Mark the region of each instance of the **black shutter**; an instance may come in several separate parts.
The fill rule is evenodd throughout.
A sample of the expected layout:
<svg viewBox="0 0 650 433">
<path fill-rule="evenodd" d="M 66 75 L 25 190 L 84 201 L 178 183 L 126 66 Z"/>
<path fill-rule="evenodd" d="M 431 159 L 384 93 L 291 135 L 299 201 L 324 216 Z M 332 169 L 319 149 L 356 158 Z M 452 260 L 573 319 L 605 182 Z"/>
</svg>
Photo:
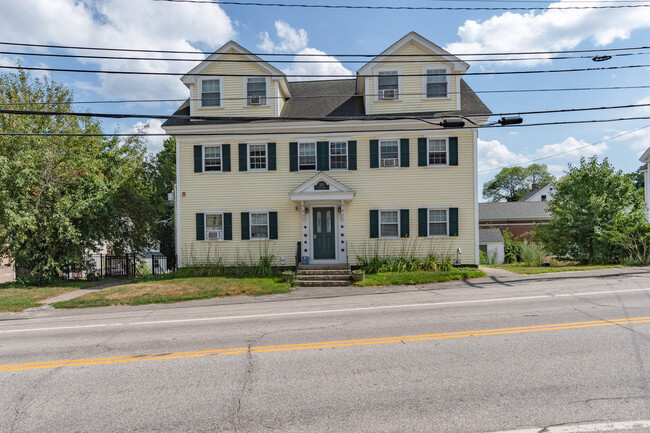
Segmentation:
<svg viewBox="0 0 650 433">
<path fill-rule="evenodd" d="M 458 208 L 450 208 L 449 211 L 449 236 L 458 236 L 459 232 L 458 219 Z"/>
<path fill-rule="evenodd" d="M 426 166 L 428 165 L 427 156 L 427 139 L 425 138 L 418 138 L 418 166 Z"/>
<path fill-rule="evenodd" d="M 370 168 L 378 168 L 379 166 L 379 141 L 377 140 L 370 140 Z"/>
<path fill-rule="evenodd" d="M 400 142 L 400 166 L 403 167 L 409 167 L 410 162 L 409 159 L 409 139 L 407 138 L 405 139 L 401 139 Z"/>
<path fill-rule="evenodd" d="M 248 163 L 248 151 L 247 144 L 245 143 L 240 143 L 239 146 L 239 171 L 247 171 Z"/>
<path fill-rule="evenodd" d="M 249 213 L 247 212 L 242 212 L 241 215 L 241 238 L 242 240 L 246 240 L 250 239 L 249 217 Z"/>
<path fill-rule="evenodd" d="M 379 236 L 379 217 L 378 210 L 370 210 L 370 238 L 378 238 Z"/>
<path fill-rule="evenodd" d="M 449 140 L 449 165 L 452 166 L 457 166 L 458 164 L 458 138 L 456 137 L 450 137 Z"/>
<path fill-rule="evenodd" d="M 268 161 L 268 170 L 272 170 L 275 171 L 276 169 L 276 143 L 272 142 L 267 143 Z"/>
<path fill-rule="evenodd" d="M 195 173 L 199 173 L 203 172 L 203 163 L 202 146 L 200 145 L 195 145 L 194 148 L 194 171 Z"/>
<path fill-rule="evenodd" d="M 348 170 L 357 170 L 357 142 L 355 141 L 348 141 Z"/>
<path fill-rule="evenodd" d="M 223 214 L 224 222 L 224 240 L 232 240 L 232 213 L 225 213 Z"/>
<path fill-rule="evenodd" d="M 290 144 L 289 142 L 290 158 L 290 171 L 295 172 L 293 171 L 298 171 L 298 143 L 296 142 L 291 142 Z"/>
<path fill-rule="evenodd" d="M 329 171 L 329 142 L 317 142 L 317 171 Z"/>
<path fill-rule="evenodd" d="M 405 238 L 405 237 L 409 237 L 409 210 L 407 209 L 401 209 L 400 212 L 400 237 Z"/>
<path fill-rule="evenodd" d="M 269 212 L 269 238 L 272 239 L 278 239 L 278 217 L 277 212 Z"/>
<path fill-rule="evenodd" d="M 418 235 L 421 237 L 427 237 L 428 235 L 427 224 L 428 226 L 428 214 L 427 216 L 428 210 L 425 208 L 419 208 L 418 211 Z"/>
<path fill-rule="evenodd" d="M 231 159 L 230 144 L 224 144 L 221 146 L 222 150 L 221 152 L 222 156 L 222 171 L 227 172 L 231 171 Z"/>
<path fill-rule="evenodd" d="M 201 241 L 205 239 L 205 231 L 204 218 L 204 214 L 202 213 L 196 213 L 196 240 L 201 240 Z"/>
</svg>

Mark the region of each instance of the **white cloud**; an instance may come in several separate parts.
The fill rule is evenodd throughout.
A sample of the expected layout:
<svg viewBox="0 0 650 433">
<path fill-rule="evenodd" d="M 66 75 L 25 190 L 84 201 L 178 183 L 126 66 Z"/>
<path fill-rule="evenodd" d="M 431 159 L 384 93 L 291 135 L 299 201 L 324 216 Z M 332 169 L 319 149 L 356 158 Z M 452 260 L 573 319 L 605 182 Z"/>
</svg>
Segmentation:
<svg viewBox="0 0 650 433">
<path fill-rule="evenodd" d="M 107 0 L 100 2 L 92 0 L 22 0 L 18 2 L 2 2 L 0 9 L 0 25 L 5 39 L 33 43 L 163 50 L 174 50 L 200 52 L 192 45 L 200 42 L 207 46 L 217 48 L 235 35 L 231 21 L 219 6 L 186 7 L 187 5 L 146 0 Z M 111 98 L 175 98 L 187 96 L 187 90 L 176 76 L 100 75 L 98 93 Z M 106 60 L 86 59 L 85 63 L 91 68 L 98 65 L 103 70 L 138 70 L 156 72 L 187 72 L 196 62 Z M 175 56 L 171 54 L 146 53 L 140 56 L 164 58 Z M 134 57 L 133 52 L 120 54 Z M 107 51 L 106 55 L 121 55 Z M 87 50 L 73 53 L 88 54 Z M 191 55 L 175 55 L 186 58 Z M 200 60 L 204 56 L 196 56 Z"/>
<path fill-rule="evenodd" d="M 457 30 L 460 40 L 444 48 L 453 53 L 544 51 L 570 49 L 574 48 L 584 41 L 591 40 L 596 46 L 604 46 L 618 39 L 623 40 L 628 38 L 633 30 L 650 27 L 650 8 L 624 8 L 618 9 L 550 10 L 539 13 L 533 11 L 526 13 L 517 13 L 507 12 L 484 21 L 468 20 Z M 549 7 L 559 7 L 576 6 L 567 0 L 550 4 Z M 519 61 L 523 65 L 532 66 L 544 61 Z M 588 6 L 592 3 L 581 3 L 580 6 Z"/>
<path fill-rule="evenodd" d="M 140 121 L 133 125 L 133 126 L 128 133 L 165 134 L 165 131 L 161 128 L 162 121 L 158 119 L 149 119 L 145 122 Z M 155 135 L 155 136 L 144 137 L 148 144 L 146 146 L 149 153 L 156 153 L 163 149 L 163 143 L 169 136 L 165 136 Z"/>
<path fill-rule="evenodd" d="M 293 58 L 293 63 L 282 71 L 288 75 L 335 75 L 352 76 L 353 72 L 343 66 L 335 57 L 329 56 L 324 52 L 314 48 L 307 47 L 308 39 L 306 31 L 303 29 L 295 30 L 288 24 L 282 21 L 275 21 L 277 39 L 281 42 L 275 43 L 270 37 L 267 31 L 260 34 L 261 43 L 258 46 L 259 49 L 269 52 L 275 52 L 305 54 L 316 55 L 307 57 L 301 56 L 297 56 Z M 289 77 L 292 80 L 300 81 L 305 80 L 312 80 L 316 77 L 293 78 Z M 301 63 L 296 61 L 305 59 L 310 63 Z M 334 79 L 337 77 L 323 77 L 323 79 Z"/>
<path fill-rule="evenodd" d="M 561 153 L 562 153 L 561 158 L 569 160 L 576 160 L 582 157 L 587 157 L 595 155 L 600 155 L 610 148 L 606 142 L 590 146 L 588 142 L 571 137 L 567 137 L 565 140 L 559 143 L 545 145 L 536 151 L 536 157 L 546 157 Z"/>
<path fill-rule="evenodd" d="M 497 140 L 485 141 L 478 138 L 478 171 L 480 172 L 499 168 L 510 165 L 522 165 L 527 159 L 524 155 L 515 153 L 511 151 L 503 144 Z"/>
<path fill-rule="evenodd" d="M 630 149 L 636 152 L 637 157 L 640 157 L 650 146 L 650 128 L 645 128 L 636 130 L 618 138 L 613 139 L 612 141 L 624 143 L 628 145 Z"/>
<path fill-rule="evenodd" d="M 262 32 L 259 36 L 262 41 L 258 46 L 258 48 L 267 52 L 284 53 L 294 53 L 304 49 L 307 47 L 308 41 L 307 32 L 303 29 L 296 30 L 284 21 L 279 20 L 275 22 L 276 34 L 280 41 L 277 43 L 273 42 L 267 32 Z"/>
</svg>

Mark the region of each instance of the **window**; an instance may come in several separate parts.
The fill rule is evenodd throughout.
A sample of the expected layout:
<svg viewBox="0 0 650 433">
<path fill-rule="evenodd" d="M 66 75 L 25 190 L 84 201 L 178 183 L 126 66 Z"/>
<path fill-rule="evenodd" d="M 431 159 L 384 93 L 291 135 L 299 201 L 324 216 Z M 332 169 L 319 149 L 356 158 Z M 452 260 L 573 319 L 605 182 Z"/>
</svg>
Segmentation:
<svg viewBox="0 0 650 433">
<path fill-rule="evenodd" d="M 399 72 L 396 70 L 392 71 L 382 71 L 378 72 L 377 85 L 378 95 L 379 99 L 389 99 L 383 95 L 388 95 L 383 91 L 394 91 L 390 99 L 397 99 L 399 94 Z"/>
<path fill-rule="evenodd" d="M 389 237 L 399 237 L 399 210 L 384 210 L 379 212 L 380 231 L 379 237 L 384 238 Z"/>
<path fill-rule="evenodd" d="M 447 139 L 428 139 L 428 165 L 447 165 Z"/>
<path fill-rule="evenodd" d="M 547 200 L 547 196 L 546 195 L 542 195 L 541 197 L 541 201 L 545 201 Z"/>
<path fill-rule="evenodd" d="M 223 221 L 223 214 L 219 213 L 217 214 L 205 214 L 205 240 L 224 240 Z"/>
<path fill-rule="evenodd" d="M 316 143 L 299 143 L 299 170 L 316 170 Z"/>
<path fill-rule="evenodd" d="M 347 150 L 347 142 L 330 142 L 330 169 L 348 169 Z"/>
<path fill-rule="evenodd" d="M 266 144 L 248 144 L 249 160 L 249 170 L 267 170 L 267 149 Z"/>
<path fill-rule="evenodd" d="M 444 69 L 426 69 L 426 98 L 447 98 L 448 94 L 447 83 L 447 70 L 443 68 Z"/>
<path fill-rule="evenodd" d="M 268 213 L 256 213 L 252 212 L 250 215 L 250 239 L 269 239 Z"/>
<path fill-rule="evenodd" d="M 203 169 L 204 172 L 222 171 L 221 146 L 204 146 L 203 148 L 204 152 L 203 163 L 204 164 Z"/>
<path fill-rule="evenodd" d="M 207 79 L 205 80 L 201 80 L 201 107 L 221 107 L 221 79 Z"/>
<path fill-rule="evenodd" d="M 399 140 L 384 140 L 379 142 L 380 150 L 380 167 L 399 167 Z"/>
<path fill-rule="evenodd" d="M 448 236 L 448 213 L 447 209 L 428 209 L 428 232 L 429 236 Z"/>
<path fill-rule="evenodd" d="M 247 97 L 247 105 L 266 105 L 266 78 L 262 77 L 255 77 L 246 79 Z"/>
</svg>

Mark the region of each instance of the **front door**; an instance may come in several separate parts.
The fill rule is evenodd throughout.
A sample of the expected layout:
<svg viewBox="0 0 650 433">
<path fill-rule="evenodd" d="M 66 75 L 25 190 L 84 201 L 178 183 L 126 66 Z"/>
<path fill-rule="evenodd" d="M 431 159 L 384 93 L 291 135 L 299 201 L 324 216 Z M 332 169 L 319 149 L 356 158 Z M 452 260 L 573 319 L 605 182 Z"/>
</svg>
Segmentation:
<svg viewBox="0 0 650 433">
<path fill-rule="evenodd" d="M 335 259 L 334 208 L 332 207 L 324 207 L 320 208 L 313 208 L 313 229 L 314 241 L 313 245 L 314 249 L 314 259 Z"/>
</svg>

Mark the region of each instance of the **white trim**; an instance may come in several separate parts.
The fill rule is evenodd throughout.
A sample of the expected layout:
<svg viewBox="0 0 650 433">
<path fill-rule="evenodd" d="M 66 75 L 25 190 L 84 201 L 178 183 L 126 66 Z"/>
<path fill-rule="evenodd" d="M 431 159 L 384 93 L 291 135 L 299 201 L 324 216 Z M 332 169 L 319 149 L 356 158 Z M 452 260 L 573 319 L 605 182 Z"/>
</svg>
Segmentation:
<svg viewBox="0 0 650 433">
<path fill-rule="evenodd" d="M 477 266 L 480 262 L 479 243 L 479 216 L 478 193 L 478 129 L 473 129 L 473 153 L 474 157 L 473 162 L 473 177 L 474 199 L 474 214 L 475 222 L 474 220 L 475 240 L 475 263 Z"/>
<path fill-rule="evenodd" d="M 203 213 L 204 221 L 203 220 L 204 226 L 204 238 L 203 242 L 221 242 L 225 241 L 225 211 L 200 211 Z M 222 239 L 208 239 L 207 220 L 207 215 L 222 215 L 221 224 Z"/>
<path fill-rule="evenodd" d="M 246 145 L 246 156 L 247 172 L 268 172 L 269 161 L 268 142 L 247 142 Z M 261 169 L 251 169 L 251 165 L 250 158 L 251 160 L 250 149 L 250 145 L 265 145 L 265 168 Z"/>
<path fill-rule="evenodd" d="M 328 141 L 328 147 L 329 171 L 349 171 L 349 139 L 335 139 Z M 346 156 L 346 168 L 332 168 L 332 161 L 331 144 L 334 143 L 345 143 Z M 339 156 L 341 155 L 336 155 Z"/>
<path fill-rule="evenodd" d="M 224 109 L 224 80 L 222 76 L 213 76 L 203 77 L 203 76 L 197 79 L 198 105 L 198 109 Z M 202 99 L 202 85 L 203 81 L 211 81 L 214 80 L 219 80 L 219 91 L 220 97 L 219 102 L 220 106 L 203 106 Z"/>
<path fill-rule="evenodd" d="M 370 93 L 370 82 L 368 78 L 361 78 L 363 79 L 365 84 L 364 99 L 364 105 L 365 115 L 369 115 L 370 111 L 370 103 L 371 101 L 369 93 Z"/>
<path fill-rule="evenodd" d="M 274 86 L 274 97 L 275 111 L 275 115 L 276 117 L 280 117 L 280 100 L 279 85 L 278 80 L 273 80 Z"/>
<path fill-rule="evenodd" d="M 243 98 L 244 104 L 242 105 L 246 108 L 269 107 L 270 105 L 270 77 L 250 76 L 243 76 Z M 266 91 L 265 99 L 265 103 L 257 105 L 248 105 L 248 78 L 265 78 L 265 93 Z"/>
<path fill-rule="evenodd" d="M 175 223 L 176 249 L 177 263 L 177 267 L 181 267 L 182 254 L 181 243 L 181 208 L 180 204 L 182 192 L 180 190 L 180 172 L 181 168 L 180 161 L 180 149 L 182 140 L 177 140 L 176 143 L 175 153 L 176 161 L 176 184 L 175 203 L 176 207 L 175 210 L 176 214 Z"/>
<path fill-rule="evenodd" d="M 461 99 L 462 95 L 461 90 L 461 76 L 457 74 L 456 79 L 456 87 L 454 95 L 455 95 L 456 99 L 456 110 L 460 111 L 461 109 Z"/>
<path fill-rule="evenodd" d="M 201 144 L 202 150 L 201 173 L 198 174 L 212 174 L 223 173 L 223 147 L 222 147 L 224 143 L 220 143 L 216 144 Z M 220 170 L 216 170 L 208 171 L 205 170 L 205 147 L 218 147 L 220 148 L 219 152 L 220 156 L 219 158 L 220 162 Z"/>
<path fill-rule="evenodd" d="M 402 85 L 402 67 L 384 67 L 380 68 L 373 72 L 374 86 L 373 97 L 374 95 L 374 102 L 388 102 L 401 101 L 403 100 L 402 95 L 403 86 Z M 397 97 L 393 99 L 381 99 L 379 96 L 379 87 L 378 80 L 380 72 L 397 72 L 398 84 Z"/>
<path fill-rule="evenodd" d="M 345 226 L 346 214 L 345 203 L 341 201 L 329 200 L 314 202 L 306 202 L 301 209 L 305 218 L 302 225 L 308 227 L 306 232 L 308 240 L 308 252 L 310 259 L 310 264 L 324 264 L 347 263 L 347 255 L 343 253 L 347 252 L 347 240 L 345 235 L 341 238 L 341 233 L 345 234 Z M 334 228 L 333 226 L 335 257 L 332 259 L 314 259 L 314 245 L 313 208 L 327 208 L 332 206 L 334 213 Z M 303 242 L 301 254 L 304 254 L 304 232 L 303 235 Z M 310 210 L 308 214 L 303 213 L 305 208 Z M 340 215 L 338 212 L 339 205 L 342 209 Z M 340 241 L 343 241 L 343 247 L 339 247 Z M 340 229 L 341 224 L 344 228 Z M 339 251 L 342 249 L 346 251 Z"/>
<path fill-rule="evenodd" d="M 378 168 L 383 169 L 392 169 L 401 167 L 401 138 L 383 138 L 378 140 L 378 155 L 379 159 L 378 164 Z M 398 148 L 397 163 L 395 166 L 382 166 L 381 145 L 382 141 L 397 141 Z"/>
<path fill-rule="evenodd" d="M 427 211 L 427 238 L 446 238 L 451 237 L 449 233 L 450 229 L 450 223 L 449 212 L 450 206 L 432 206 L 430 207 L 426 207 Z M 442 210 L 446 211 L 446 235 L 431 235 L 430 232 L 430 223 L 431 225 L 430 216 L 430 210 Z"/>
<path fill-rule="evenodd" d="M 425 136 L 426 142 L 426 153 L 427 163 L 426 167 L 446 167 L 450 166 L 449 162 L 450 158 L 449 141 L 450 136 L 449 135 L 445 136 Z M 430 151 L 429 150 L 429 140 L 446 140 L 446 164 L 431 164 L 429 156 Z"/>
<path fill-rule="evenodd" d="M 451 100 L 451 77 L 453 76 L 447 75 L 451 73 L 451 69 L 449 65 L 439 64 L 429 64 L 422 67 L 422 101 L 443 100 Z M 428 79 L 427 70 L 431 69 L 444 69 L 446 75 L 444 76 L 446 81 L 447 87 L 447 97 L 427 97 L 427 77 Z"/>
<path fill-rule="evenodd" d="M 247 240 L 254 241 L 258 241 L 271 240 L 270 235 L 270 214 L 271 210 L 249 210 L 245 212 L 247 212 L 249 217 L 248 226 L 249 224 L 249 239 Z M 266 225 L 267 229 L 267 237 L 263 238 L 252 238 L 252 213 L 259 214 L 267 214 L 267 221 Z M 262 225 L 256 224 L 257 227 Z"/>
<path fill-rule="evenodd" d="M 401 208 L 396 208 L 377 208 L 378 214 L 378 239 L 401 239 Z M 382 236 L 382 232 L 381 227 L 382 226 L 381 219 L 381 212 L 397 212 L 397 236 Z"/>
<path fill-rule="evenodd" d="M 297 156 L 298 162 L 297 166 L 298 172 L 313 172 L 317 171 L 318 167 L 318 140 L 314 139 L 310 139 L 308 140 L 297 140 L 297 152 L 298 152 Z M 314 144 L 314 169 L 301 169 L 300 156 L 300 144 Z"/>
<path fill-rule="evenodd" d="M 304 201 L 346 201 L 354 199 L 355 192 L 343 184 L 337 181 L 324 172 L 320 172 L 291 191 L 289 194 L 292 201 Z M 320 181 L 325 181 L 331 186 L 337 189 L 337 191 L 325 190 L 327 191 L 313 191 L 313 186 Z"/>
</svg>

